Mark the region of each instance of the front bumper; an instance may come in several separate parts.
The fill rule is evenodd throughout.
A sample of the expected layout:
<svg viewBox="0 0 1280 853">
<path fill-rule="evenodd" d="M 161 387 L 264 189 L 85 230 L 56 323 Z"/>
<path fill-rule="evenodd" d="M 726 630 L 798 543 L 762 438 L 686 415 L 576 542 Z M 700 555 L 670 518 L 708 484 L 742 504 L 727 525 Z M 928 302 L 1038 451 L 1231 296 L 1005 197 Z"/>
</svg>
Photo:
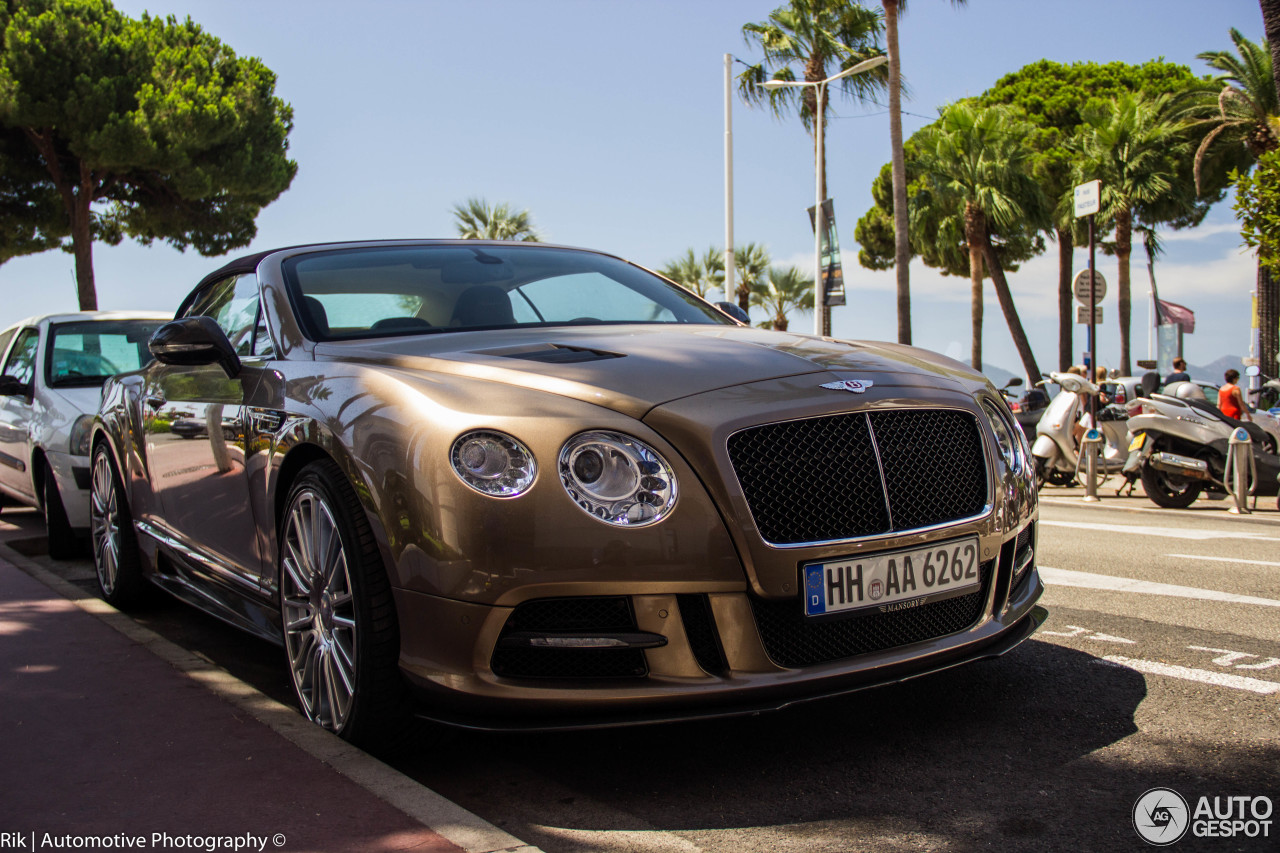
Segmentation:
<svg viewBox="0 0 1280 853">
<path fill-rule="evenodd" d="M 1028 526 L 1031 537 L 1009 534 L 984 581 L 974 618 L 966 626 L 923 639 L 805 665 L 781 665 L 763 634 L 761 613 L 751 591 L 628 595 L 636 632 L 665 638 L 665 644 L 632 652 L 643 660 L 639 672 L 629 677 L 514 677 L 495 673 L 495 652 L 515 608 L 473 604 L 405 591 L 396 592 L 401 632 L 401 666 L 415 694 L 421 716 L 464 727 L 491 730 L 540 730 L 585 728 L 754 713 L 904 680 L 1009 652 L 1043 624 L 1047 612 L 1036 604 L 1044 589 L 1034 565 L 1034 526 Z M 692 616 L 699 600 L 707 604 L 707 619 Z M 540 655 L 557 655 L 559 650 L 543 650 Z M 719 648 L 719 659 L 707 650 Z M 1026 539 L 1031 549 L 1017 547 Z"/>
</svg>

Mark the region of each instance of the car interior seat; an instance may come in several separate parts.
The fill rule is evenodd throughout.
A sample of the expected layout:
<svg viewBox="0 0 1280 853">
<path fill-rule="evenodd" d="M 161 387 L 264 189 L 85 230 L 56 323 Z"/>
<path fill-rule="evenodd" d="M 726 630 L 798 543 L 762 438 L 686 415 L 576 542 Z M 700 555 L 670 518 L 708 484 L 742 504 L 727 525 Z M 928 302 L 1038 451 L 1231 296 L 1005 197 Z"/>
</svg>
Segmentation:
<svg viewBox="0 0 1280 853">
<path fill-rule="evenodd" d="M 500 287 L 492 285 L 477 285 L 469 288 L 461 293 L 454 308 L 451 325 L 457 327 L 469 327 L 513 325 L 515 320 L 510 298 L 506 291 Z"/>
<path fill-rule="evenodd" d="M 322 337 L 328 337 L 330 329 L 326 311 L 322 303 L 313 296 L 304 296 L 303 301 L 305 313 L 315 331 Z"/>
</svg>

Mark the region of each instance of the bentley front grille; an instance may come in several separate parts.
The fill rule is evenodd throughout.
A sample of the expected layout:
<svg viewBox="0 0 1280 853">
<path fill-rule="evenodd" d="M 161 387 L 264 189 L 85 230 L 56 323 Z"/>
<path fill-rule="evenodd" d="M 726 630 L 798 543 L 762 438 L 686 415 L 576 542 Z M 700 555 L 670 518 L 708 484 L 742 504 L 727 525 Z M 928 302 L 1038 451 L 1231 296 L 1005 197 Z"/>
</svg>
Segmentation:
<svg viewBox="0 0 1280 853">
<path fill-rule="evenodd" d="M 760 534 L 768 543 L 780 545 L 835 541 L 929 527 L 980 515 L 987 503 L 987 471 L 981 433 L 975 415 L 962 411 L 922 409 L 852 413 L 763 425 L 736 432 L 728 441 L 729 456 Z"/>
</svg>

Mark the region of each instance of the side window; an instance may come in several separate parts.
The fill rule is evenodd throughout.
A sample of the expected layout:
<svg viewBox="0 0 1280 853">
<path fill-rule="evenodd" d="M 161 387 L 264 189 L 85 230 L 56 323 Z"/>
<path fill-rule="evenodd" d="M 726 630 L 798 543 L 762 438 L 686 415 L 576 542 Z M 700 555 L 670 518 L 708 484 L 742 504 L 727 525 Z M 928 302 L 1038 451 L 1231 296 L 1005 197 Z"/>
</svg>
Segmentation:
<svg viewBox="0 0 1280 853">
<path fill-rule="evenodd" d="M 183 316 L 210 316 L 220 326 L 239 355 L 249 355 L 253 352 L 259 300 L 258 285 L 255 274 L 244 274 L 217 282 L 198 295 Z"/>
<path fill-rule="evenodd" d="M 257 314 L 257 320 L 255 328 L 252 354 L 262 356 L 270 356 L 274 355 L 274 349 L 268 332 L 266 326 L 265 312 L 260 309 Z"/>
<path fill-rule="evenodd" d="M 38 333 L 36 329 L 29 328 L 24 330 L 19 334 L 11 352 L 3 368 L 3 374 L 11 376 L 28 385 L 33 381 L 35 373 L 35 358 L 38 341 Z"/>
<path fill-rule="evenodd" d="M 0 359 L 3 359 L 5 351 L 16 330 L 17 329 L 10 328 L 0 333 Z"/>
</svg>

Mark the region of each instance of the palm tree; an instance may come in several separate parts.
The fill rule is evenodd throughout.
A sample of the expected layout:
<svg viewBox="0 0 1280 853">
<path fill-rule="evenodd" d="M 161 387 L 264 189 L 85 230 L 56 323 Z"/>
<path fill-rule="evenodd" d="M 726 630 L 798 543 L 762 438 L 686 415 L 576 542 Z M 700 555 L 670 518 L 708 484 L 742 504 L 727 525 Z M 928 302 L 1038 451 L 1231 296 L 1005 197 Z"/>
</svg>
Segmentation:
<svg viewBox="0 0 1280 853">
<path fill-rule="evenodd" d="M 739 77 L 740 94 L 751 104 L 767 103 L 778 118 L 796 109 L 806 129 L 812 133 L 818 109 L 816 87 L 784 87 L 770 91 L 761 86 L 767 80 L 796 81 L 798 71 L 805 82 L 816 83 L 881 53 L 876 42 L 883 28 L 879 12 L 845 0 L 789 0 L 786 4 L 774 10 L 765 22 L 745 24 L 742 29 L 744 40 L 761 48 L 765 57 L 760 63 L 748 67 Z M 884 86 L 884 69 L 842 78 L 838 83 L 844 93 L 866 103 Z M 815 162 L 819 177 L 818 195 L 828 198 L 825 161 L 817 160 L 818 139 L 815 133 Z M 829 98 L 821 105 L 825 114 L 830 108 Z M 744 290 L 739 287 L 740 303 L 745 306 Z M 829 311 L 825 322 L 831 323 Z"/>
<path fill-rule="evenodd" d="M 1280 0 L 1259 0 L 1264 24 L 1265 39 L 1268 44 L 1272 61 L 1272 71 L 1274 86 L 1279 97 L 1280 95 Z"/>
<path fill-rule="evenodd" d="M 673 261 L 669 262 L 658 270 L 663 275 L 690 291 L 701 297 L 706 297 L 706 292 L 703 287 L 702 266 L 692 249 L 688 249 L 684 255 Z"/>
<path fill-rule="evenodd" d="M 1276 124 L 1280 115 L 1280 95 L 1277 91 L 1273 46 L 1270 50 L 1266 39 L 1257 45 L 1232 28 L 1229 32 L 1237 53 L 1210 50 L 1197 56 L 1221 73 L 1205 91 L 1203 100 L 1186 112 L 1195 119 L 1194 128 L 1209 128 L 1195 153 L 1194 174 L 1197 192 L 1200 188 L 1203 162 L 1209 151 L 1233 153 L 1240 173 L 1250 170 L 1261 156 L 1280 147 L 1280 129 Z M 1263 365 L 1273 364 L 1280 345 L 1280 289 L 1271 270 L 1260 262 L 1257 271 L 1257 289 L 1259 324 L 1259 356 Z"/>
<path fill-rule="evenodd" d="M 466 239 L 501 240 L 535 242 L 541 240 L 534 229 L 528 210 L 513 212 L 506 202 L 491 207 L 484 199 L 472 198 L 464 204 L 454 206 L 453 212 L 459 236 Z"/>
<path fill-rule="evenodd" d="M 736 291 L 737 304 L 746 312 L 751 304 L 751 291 L 761 281 L 771 264 L 769 253 L 765 246 L 751 242 L 734 249 L 735 268 L 737 272 Z M 730 295 L 726 294 L 726 299 L 733 299 Z"/>
<path fill-rule="evenodd" d="M 1032 153 L 1024 142 L 1031 130 L 1015 110 L 1005 107 L 977 108 L 964 101 L 945 107 L 939 120 L 919 136 L 921 172 L 930 185 L 929 192 L 936 208 L 952 210 L 962 215 L 964 241 L 969 255 L 973 332 L 972 365 L 981 370 L 982 281 L 984 268 L 991 277 L 1009 329 L 1028 376 L 1037 377 L 1040 373 L 1012 298 L 991 232 L 1039 232 L 1047 216 L 1047 206 L 1041 191 L 1026 165 Z"/>
<path fill-rule="evenodd" d="M 895 265 L 897 289 L 898 343 L 911 344 L 909 265 L 911 254 L 908 229 L 907 186 L 901 111 L 902 84 L 898 32 L 898 16 L 906 10 L 908 0 L 880 0 L 884 13 L 886 40 L 889 59 L 888 80 L 891 150 L 892 185 L 894 206 Z M 951 0 L 954 6 L 966 5 L 968 0 Z"/>
<path fill-rule="evenodd" d="M 1280 98 L 1277 94 L 1272 73 L 1272 60 L 1265 39 L 1260 45 L 1252 42 L 1233 28 L 1230 36 L 1236 48 L 1236 56 L 1227 51 L 1210 51 L 1199 53 L 1197 57 L 1221 72 L 1207 92 L 1209 103 L 1202 103 L 1188 112 L 1198 119 L 1196 125 L 1209 128 L 1195 153 L 1195 182 L 1199 191 L 1202 166 L 1206 154 L 1217 140 L 1230 145 L 1243 145 L 1249 153 L 1251 163 L 1263 154 L 1280 146 L 1270 120 L 1280 112 Z"/>
<path fill-rule="evenodd" d="M 751 306 L 763 308 L 773 316 L 759 325 L 764 328 L 770 328 L 780 331 L 787 331 L 789 323 L 788 316 L 792 310 L 806 310 L 813 304 L 814 284 L 812 277 L 808 277 L 797 268 L 793 266 L 785 269 L 772 266 L 767 272 L 767 276 L 760 279 L 751 287 Z"/>
<path fill-rule="evenodd" d="M 706 289 L 704 296 L 712 290 L 719 290 L 723 292 L 726 276 L 724 251 L 712 246 L 707 249 L 701 260 L 701 275 Z M 731 298 L 726 293 L 724 299 Z"/>
<path fill-rule="evenodd" d="M 1179 159 L 1189 154 L 1185 125 L 1169 118 L 1169 96 L 1150 97 L 1139 94 L 1127 94 L 1104 106 L 1095 105 L 1084 112 L 1085 124 L 1082 140 L 1083 158 L 1079 165 L 1078 182 L 1095 179 L 1102 181 L 1101 214 L 1114 223 L 1114 250 L 1118 263 L 1117 294 L 1121 349 L 1119 369 L 1127 376 L 1130 372 L 1130 321 L 1131 317 L 1130 262 L 1134 226 L 1165 218 L 1150 215 L 1150 210 L 1180 207 L 1190 212 L 1194 205 L 1194 195 L 1179 177 Z"/>
</svg>

